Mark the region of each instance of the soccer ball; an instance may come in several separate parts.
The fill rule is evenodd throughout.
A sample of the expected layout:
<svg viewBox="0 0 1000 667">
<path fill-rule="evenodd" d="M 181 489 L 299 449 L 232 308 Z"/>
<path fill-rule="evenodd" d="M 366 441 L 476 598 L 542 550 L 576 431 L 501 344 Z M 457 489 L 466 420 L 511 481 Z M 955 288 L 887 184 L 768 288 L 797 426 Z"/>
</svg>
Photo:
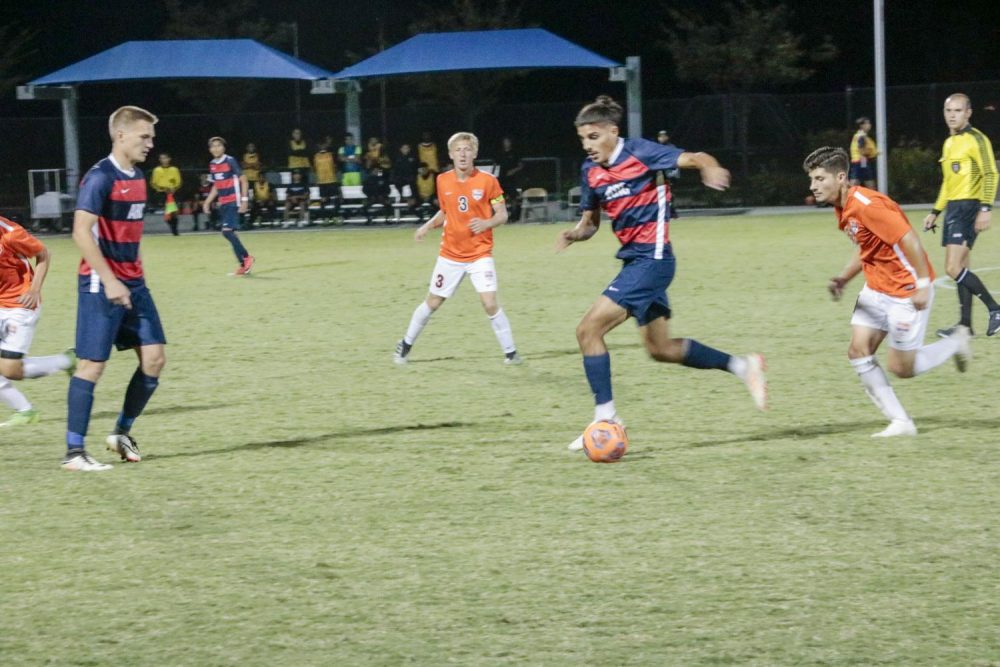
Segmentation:
<svg viewBox="0 0 1000 667">
<path fill-rule="evenodd" d="M 625 429 L 620 423 L 607 421 L 598 421 L 589 425 L 583 433 L 583 449 L 591 461 L 602 463 L 611 463 L 618 462 L 626 452 L 628 444 L 628 439 Z"/>
</svg>

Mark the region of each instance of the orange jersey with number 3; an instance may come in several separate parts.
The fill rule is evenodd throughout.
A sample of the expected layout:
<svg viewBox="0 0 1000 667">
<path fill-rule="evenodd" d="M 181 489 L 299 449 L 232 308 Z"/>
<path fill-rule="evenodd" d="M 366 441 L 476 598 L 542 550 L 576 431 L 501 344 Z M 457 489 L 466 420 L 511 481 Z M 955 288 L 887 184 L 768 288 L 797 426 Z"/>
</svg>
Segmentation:
<svg viewBox="0 0 1000 667">
<path fill-rule="evenodd" d="M 19 225 L 0 216 L 0 308 L 24 308 L 17 299 L 30 289 L 34 275 L 34 269 L 31 260 L 45 249 L 44 245 Z"/>
<path fill-rule="evenodd" d="M 906 258 L 899 242 L 912 228 L 904 212 L 892 199 L 874 190 L 858 186 L 849 189 L 844 209 L 836 209 L 840 229 L 846 233 L 858 248 L 866 283 L 873 290 L 895 297 L 906 298 L 914 291 L 917 277 L 916 271 Z M 930 279 L 934 280 L 935 274 L 932 266 L 924 251 Z"/>
<path fill-rule="evenodd" d="M 503 192 L 496 178 L 490 174 L 474 169 L 471 175 L 463 181 L 458 180 L 455 170 L 443 173 L 437 176 L 437 193 L 440 207 L 446 217 L 439 255 L 452 261 L 469 262 L 491 255 L 493 244 L 493 229 L 475 235 L 468 225 L 474 219 L 487 219 L 493 216 L 493 205 L 503 201 Z"/>
</svg>

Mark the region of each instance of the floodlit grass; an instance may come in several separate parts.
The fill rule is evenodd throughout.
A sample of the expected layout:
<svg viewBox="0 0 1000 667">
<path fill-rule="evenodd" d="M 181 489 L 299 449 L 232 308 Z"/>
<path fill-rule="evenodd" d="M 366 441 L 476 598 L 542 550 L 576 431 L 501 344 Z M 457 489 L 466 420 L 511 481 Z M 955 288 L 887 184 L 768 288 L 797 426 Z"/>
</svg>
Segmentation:
<svg viewBox="0 0 1000 667">
<path fill-rule="evenodd" d="M 894 386 L 922 432 L 917 438 L 875 443 L 868 435 L 884 426 L 845 359 L 852 301 L 829 302 L 824 285 L 846 262 L 851 248 L 827 212 L 801 216 L 681 219 L 672 230 L 680 266 L 671 294 L 675 332 L 732 352 L 761 351 L 769 360 L 773 410 L 759 415 L 741 384 L 728 374 L 655 364 L 646 358 L 630 323 L 610 335 L 617 404 L 630 429 L 631 450 L 620 465 L 596 465 L 564 448 L 590 420 L 592 407 L 574 338 L 575 323 L 618 268 L 609 231 L 558 256 L 551 251 L 558 226 L 510 226 L 497 231 L 501 297 L 526 364 L 508 368 L 470 284 L 435 316 L 403 369 L 392 365 L 391 352 L 426 289 L 437 242 L 412 243 L 412 228 L 245 234 L 258 265 L 251 279 L 226 277 L 236 263 L 218 236 L 155 237 L 144 240 L 145 266 L 170 339 L 164 380 L 134 432 L 147 459 L 100 475 L 59 471 L 65 416 L 65 377 L 20 383 L 45 417 L 40 425 L 0 434 L 0 664 L 119 665 L 1000 665 L 1000 455 L 996 400 L 1000 342 L 979 336 L 969 374 L 959 376 L 952 365 Z M 55 259 L 34 354 L 50 353 L 73 343 L 76 253 L 68 239 L 51 239 Z M 110 462 L 99 437 L 111 427 L 135 361 L 118 353 L 99 386 L 91 428 L 92 453 Z M 931 328 L 954 323 L 955 292 L 939 289 Z M 974 252 L 979 268 L 1000 267 L 1000 244 L 987 233 Z M 944 260 L 936 237 L 923 236 L 940 270 Z M 1000 273 L 983 272 L 984 281 L 1000 292 Z M 976 303 L 977 330 L 985 330 L 985 311 Z"/>
</svg>

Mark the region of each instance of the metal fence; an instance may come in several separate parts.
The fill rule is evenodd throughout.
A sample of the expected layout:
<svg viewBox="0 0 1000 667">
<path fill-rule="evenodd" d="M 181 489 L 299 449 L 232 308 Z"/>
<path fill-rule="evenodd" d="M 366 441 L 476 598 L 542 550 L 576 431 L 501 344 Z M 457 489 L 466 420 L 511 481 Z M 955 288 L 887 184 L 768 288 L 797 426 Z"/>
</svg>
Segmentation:
<svg viewBox="0 0 1000 667">
<path fill-rule="evenodd" d="M 740 99 L 718 96 L 645 100 L 643 114 L 646 136 L 653 137 L 658 129 L 670 129 L 674 142 L 687 149 L 709 151 L 734 172 L 734 189 L 726 195 L 702 191 L 694 177 L 683 177 L 676 188 L 681 206 L 801 203 L 806 184 L 799 166 L 804 155 L 821 142 L 847 145 L 857 116 L 874 116 L 874 89 L 850 88 L 833 94 L 756 94 Z M 468 128 L 464 108 L 416 104 L 386 109 L 384 115 L 390 148 L 406 142 L 416 145 L 424 132 L 431 132 L 445 157 L 444 142 L 456 129 L 473 129 L 481 139 L 480 158 L 491 159 L 498 154 L 502 136 L 510 136 L 521 156 L 555 158 L 556 168 L 548 161 L 531 161 L 521 185 L 528 186 L 536 179 L 552 193 L 563 193 L 576 183 L 582 155 L 571 121 L 586 99 L 538 104 L 500 104 L 484 113 Z M 304 111 L 297 125 L 294 111 L 267 113 L 160 115 L 156 148 L 171 152 L 175 164 L 185 169 L 202 169 L 209 159 L 205 143 L 209 136 L 221 135 L 229 139 L 230 153 L 239 158 L 247 142 L 255 142 L 269 167 L 285 165 L 286 140 L 292 128 L 299 124 L 311 146 L 329 134 L 339 146 L 345 122 L 340 96 L 332 98 L 329 111 Z M 1000 80 L 891 87 L 887 90 L 888 128 L 890 163 L 890 194 L 925 201 L 934 198 L 934 164 L 904 191 L 893 182 L 893 153 L 898 150 L 920 148 L 937 152 L 947 133 L 941 114 L 944 97 L 955 91 L 966 92 L 974 103 L 973 123 L 996 141 L 1000 140 Z M 0 136 L 0 151 L 6 168 L 0 173 L 0 211 L 25 211 L 28 203 L 27 170 L 63 166 L 61 118 L 55 116 L 43 118 L 5 118 Z M 106 115 L 80 117 L 80 150 L 83 169 L 108 153 Z M 380 133 L 384 114 L 377 108 L 362 109 L 362 127 L 366 136 Z M 746 108 L 746 148 L 740 138 L 739 109 Z"/>
</svg>

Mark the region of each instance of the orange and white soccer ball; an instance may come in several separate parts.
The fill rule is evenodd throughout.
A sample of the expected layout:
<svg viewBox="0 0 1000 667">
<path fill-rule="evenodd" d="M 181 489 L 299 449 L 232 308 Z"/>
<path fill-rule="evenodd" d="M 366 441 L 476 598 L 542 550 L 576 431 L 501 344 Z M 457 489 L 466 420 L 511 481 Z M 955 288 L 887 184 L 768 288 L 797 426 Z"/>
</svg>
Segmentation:
<svg viewBox="0 0 1000 667">
<path fill-rule="evenodd" d="M 628 438 L 624 427 L 621 423 L 606 421 L 598 421 L 589 425 L 583 433 L 583 449 L 591 461 L 602 463 L 612 463 L 617 462 L 625 455 L 628 445 Z"/>
</svg>

